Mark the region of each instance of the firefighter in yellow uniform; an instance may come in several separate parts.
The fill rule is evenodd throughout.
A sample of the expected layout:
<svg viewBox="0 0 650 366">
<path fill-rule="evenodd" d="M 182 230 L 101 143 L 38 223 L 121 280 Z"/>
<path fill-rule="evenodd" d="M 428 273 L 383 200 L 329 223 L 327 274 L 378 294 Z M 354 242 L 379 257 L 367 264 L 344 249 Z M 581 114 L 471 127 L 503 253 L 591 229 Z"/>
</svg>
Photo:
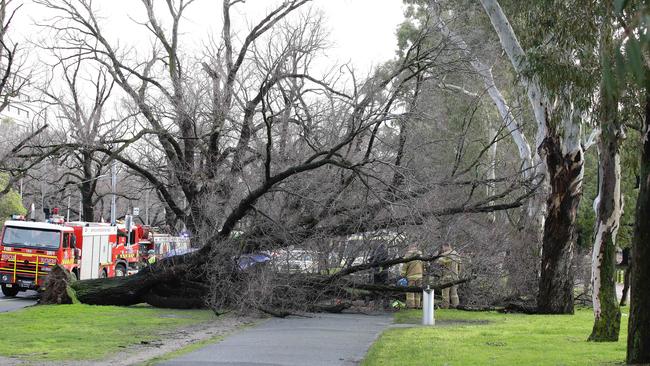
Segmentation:
<svg viewBox="0 0 650 366">
<path fill-rule="evenodd" d="M 451 245 L 447 243 L 442 245 L 440 255 L 442 257 L 437 260 L 442 265 L 443 269 L 442 282 L 445 283 L 454 281 L 459 279 L 461 259 L 458 253 L 452 249 Z M 456 285 L 449 287 L 442 290 L 442 301 L 441 308 L 449 308 L 450 304 L 452 308 L 456 308 L 459 304 L 459 299 L 457 290 L 459 286 Z"/>
<path fill-rule="evenodd" d="M 156 261 L 157 259 L 155 255 L 155 251 L 153 250 L 149 250 L 148 253 L 148 257 L 147 261 L 149 265 L 153 265 Z"/>
<path fill-rule="evenodd" d="M 408 280 L 408 286 L 422 286 L 423 272 L 423 262 L 420 260 L 414 260 L 404 264 L 402 268 L 401 275 Z M 406 304 L 407 308 L 421 308 L 421 293 L 407 293 L 406 298 Z M 415 245 L 410 245 L 404 258 L 407 258 L 422 254 Z"/>
</svg>

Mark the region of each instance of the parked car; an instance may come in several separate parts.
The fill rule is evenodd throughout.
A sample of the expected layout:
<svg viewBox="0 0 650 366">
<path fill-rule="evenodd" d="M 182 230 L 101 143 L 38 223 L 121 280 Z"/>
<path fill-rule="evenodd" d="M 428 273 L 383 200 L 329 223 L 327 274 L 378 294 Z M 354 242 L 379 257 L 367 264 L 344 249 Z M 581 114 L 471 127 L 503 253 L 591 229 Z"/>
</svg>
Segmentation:
<svg viewBox="0 0 650 366">
<path fill-rule="evenodd" d="M 280 250 L 273 253 L 273 263 L 279 271 L 296 272 L 315 272 L 316 267 L 313 255 L 308 251 L 300 249 L 294 249 L 292 250 Z"/>
</svg>

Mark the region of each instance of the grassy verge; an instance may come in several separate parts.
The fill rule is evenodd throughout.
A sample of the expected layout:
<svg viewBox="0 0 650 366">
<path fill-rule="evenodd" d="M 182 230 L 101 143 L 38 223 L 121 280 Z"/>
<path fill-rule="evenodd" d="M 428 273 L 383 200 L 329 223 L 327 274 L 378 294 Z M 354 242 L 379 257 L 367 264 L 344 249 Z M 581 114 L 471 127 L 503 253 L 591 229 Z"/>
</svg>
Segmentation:
<svg viewBox="0 0 650 366">
<path fill-rule="evenodd" d="M 452 310 L 440 310 L 436 312 L 437 327 L 392 328 L 386 331 L 371 348 L 363 363 L 364 366 L 385 365 L 447 365 L 451 366 L 472 365 L 564 365 L 620 365 L 625 358 L 628 310 L 624 307 L 621 328 L 621 339 L 614 343 L 600 343 L 586 342 L 593 324 L 593 315 L 591 309 L 579 309 L 574 316 L 564 315 L 547 316 L 541 315 L 503 314 L 492 312 L 467 312 Z M 396 322 L 419 324 L 421 317 L 421 311 L 401 311 L 395 315 Z"/>
<path fill-rule="evenodd" d="M 146 306 L 118 307 L 75 304 L 75 305 L 42 306 L 32 307 L 12 312 L 0 314 L 0 323 L 3 329 L 0 356 L 42 361 L 66 360 L 92 360 L 101 359 L 113 353 L 121 351 L 128 346 L 158 339 L 160 333 L 173 328 L 214 319 L 213 313 L 207 310 L 177 310 L 157 309 Z"/>
</svg>

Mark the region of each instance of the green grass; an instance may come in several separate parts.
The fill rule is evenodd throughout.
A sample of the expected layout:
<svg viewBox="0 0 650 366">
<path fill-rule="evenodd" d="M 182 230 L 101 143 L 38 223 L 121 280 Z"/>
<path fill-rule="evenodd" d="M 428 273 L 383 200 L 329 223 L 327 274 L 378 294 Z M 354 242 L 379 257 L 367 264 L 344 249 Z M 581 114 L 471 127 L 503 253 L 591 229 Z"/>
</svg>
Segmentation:
<svg viewBox="0 0 650 366">
<path fill-rule="evenodd" d="M 138 344 L 142 341 L 152 341 L 160 338 L 160 333 L 173 328 L 214 319 L 213 313 L 207 310 L 177 310 L 157 309 L 146 306 L 118 307 L 75 304 L 76 305 L 52 305 L 31 307 L 16 311 L 0 314 L 0 323 L 2 327 L 2 345 L 0 349 L 0 356 L 42 361 L 66 360 L 95 360 L 123 350 L 130 345 Z"/>
<path fill-rule="evenodd" d="M 621 328 L 621 336 L 619 342 L 611 343 L 600 343 L 586 342 L 593 324 L 593 315 L 591 309 L 579 309 L 574 316 L 566 315 L 547 316 L 541 315 L 503 314 L 492 312 L 467 312 L 452 310 L 436 310 L 437 327 L 428 327 L 392 328 L 383 333 L 371 348 L 363 363 L 364 366 L 385 365 L 447 365 L 451 366 L 474 365 L 550 365 L 555 366 L 586 365 L 622 365 L 625 358 L 628 310 L 624 307 Z M 397 323 L 409 323 L 418 324 L 421 320 L 421 311 L 412 310 L 397 312 L 395 319 Z"/>
</svg>

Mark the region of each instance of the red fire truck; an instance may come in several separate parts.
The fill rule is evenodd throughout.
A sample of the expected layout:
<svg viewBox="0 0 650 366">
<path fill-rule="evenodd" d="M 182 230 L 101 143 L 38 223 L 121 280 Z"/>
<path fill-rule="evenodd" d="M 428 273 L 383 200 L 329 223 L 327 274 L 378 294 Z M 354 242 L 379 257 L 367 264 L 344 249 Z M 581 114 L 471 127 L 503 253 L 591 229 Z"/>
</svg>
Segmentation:
<svg viewBox="0 0 650 366">
<path fill-rule="evenodd" d="M 129 225 L 129 234 L 125 225 L 112 226 L 105 223 L 71 222 L 67 223 L 59 216 L 46 223 L 11 220 L 6 221 L 2 233 L 0 244 L 0 285 L 5 296 L 14 296 L 20 291 L 31 289 L 37 290 L 42 287 L 46 276 L 54 265 L 61 264 L 78 279 L 87 279 L 128 275 L 136 272 L 144 265 L 149 251 L 153 246 L 149 229 L 141 225 Z"/>
<path fill-rule="evenodd" d="M 112 262 L 114 263 L 113 272 L 109 276 L 121 276 L 130 275 L 136 273 L 145 265 L 149 255 L 149 251 L 154 249 L 153 234 L 149 226 L 143 225 L 128 225 L 120 223 L 117 226 L 117 241 L 112 252 Z"/>
</svg>

